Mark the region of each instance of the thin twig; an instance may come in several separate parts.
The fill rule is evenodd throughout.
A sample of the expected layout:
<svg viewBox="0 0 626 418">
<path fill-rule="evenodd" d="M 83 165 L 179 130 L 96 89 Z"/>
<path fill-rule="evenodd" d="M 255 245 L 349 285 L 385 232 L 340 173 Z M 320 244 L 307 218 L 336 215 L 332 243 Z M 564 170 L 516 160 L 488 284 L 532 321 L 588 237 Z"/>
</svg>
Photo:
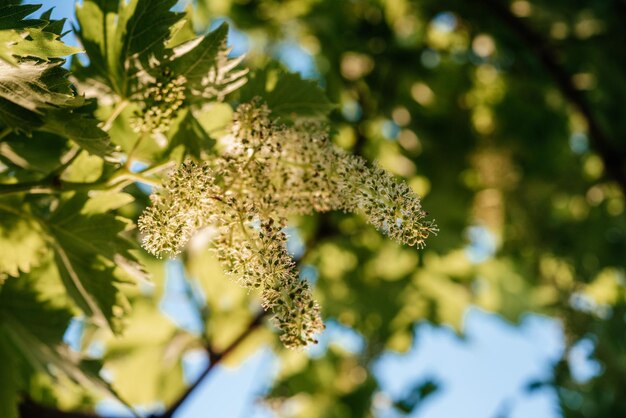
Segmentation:
<svg viewBox="0 0 626 418">
<path fill-rule="evenodd" d="M 146 134 L 140 134 L 140 135 L 133 145 L 130 151 L 128 152 L 126 160 L 124 164 L 124 168 L 125 167 L 129 170 L 130 170 L 132 163 L 132 159 L 134 154 L 138 148 L 140 144 L 146 136 Z"/>
<path fill-rule="evenodd" d="M 235 349 L 255 330 L 259 327 L 267 314 L 266 311 L 260 311 L 246 329 L 246 330 L 221 352 L 217 353 L 212 352 L 212 350 L 208 350 L 210 354 L 210 363 L 195 382 L 186 390 L 176 402 L 169 407 L 165 413 L 152 417 L 155 418 L 171 418 L 178 409 L 211 372 L 220 361 L 228 355 Z"/>
<path fill-rule="evenodd" d="M 75 411 L 71 412 L 61 410 L 43 405 L 29 398 L 25 398 L 20 403 L 18 407 L 20 418 L 95 418 L 100 417 L 94 413 Z"/>
<path fill-rule="evenodd" d="M 2 142 L 5 138 L 7 136 L 12 132 L 12 129 L 8 127 L 5 127 L 0 133 L 0 142 Z"/>
<path fill-rule="evenodd" d="M 220 352 L 216 353 L 207 347 L 210 359 L 210 363 L 195 382 L 183 393 L 177 401 L 173 404 L 162 414 L 153 415 L 149 418 L 171 418 L 175 413 L 186 401 L 189 397 L 220 362 L 233 351 L 262 324 L 263 320 L 267 316 L 267 311 L 260 311 L 254 318 L 247 327 L 233 342 Z M 43 405 L 27 397 L 20 402 L 19 409 L 21 418 L 94 418 L 98 416 L 92 413 L 86 412 L 75 412 L 65 411 Z"/>
<path fill-rule="evenodd" d="M 193 285 L 190 278 L 186 278 L 183 280 L 184 286 L 184 291 L 186 296 L 199 316 L 202 323 L 206 324 L 209 319 L 210 313 L 208 306 L 204 301 L 199 299 L 196 292 L 193 287 Z M 204 346 L 209 346 L 209 342 L 207 333 L 205 328 L 205 331 L 201 333 L 200 337 Z"/>
<path fill-rule="evenodd" d="M 81 153 L 82 149 L 78 146 L 74 146 L 63 156 L 61 160 L 61 164 L 46 176 L 51 178 L 56 176 L 60 176 L 78 157 Z"/>
<path fill-rule="evenodd" d="M 129 103 L 129 101 L 127 100 L 121 100 L 116 106 L 113 110 L 111 114 L 104 124 L 101 127 L 102 130 L 106 132 L 109 131 L 112 126 L 113 123 L 126 107 Z"/>
<path fill-rule="evenodd" d="M 70 191 L 109 190 L 115 188 L 123 188 L 134 182 L 144 183 L 153 186 L 160 186 L 160 180 L 147 177 L 147 174 L 154 172 L 152 168 L 136 173 L 128 171 L 124 166 L 108 178 L 92 182 L 73 182 L 61 180 L 58 174 L 54 172 L 42 179 L 37 181 L 17 183 L 0 184 L 0 195 L 24 192 L 32 194 L 47 194 Z"/>
<path fill-rule="evenodd" d="M 142 170 L 137 173 L 143 175 L 145 175 L 143 176 L 154 174 L 168 169 L 175 165 L 175 161 L 168 161 L 170 160 L 159 163 L 157 163 Z"/>
</svg>

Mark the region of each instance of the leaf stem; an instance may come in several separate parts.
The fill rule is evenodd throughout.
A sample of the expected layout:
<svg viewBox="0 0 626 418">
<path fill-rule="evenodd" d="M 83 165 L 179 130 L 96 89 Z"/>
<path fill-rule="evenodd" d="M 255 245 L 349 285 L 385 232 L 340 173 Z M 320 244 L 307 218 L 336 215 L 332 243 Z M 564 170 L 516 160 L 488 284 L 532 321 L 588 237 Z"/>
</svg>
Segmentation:
<svg viewBox="0 0 626 418">
<path fill-rule="evenodd" d="M 56 170 L 45 178 L 37 181 L 18 183 L 4 184 L 0 184 L 0 195 L 24 192 L 32 194 L 50 194 L 58 192 L 77 191 L 104 190 L 110 190 L 116 188 L 123 188 L 134 182 L 144 183 L 153 186 L 160 186 L 160 180 L 148 177 L 148 175 L 161 170 L 171 164 L 168 162 L 159 164 L 137 173 L 129 171 L 126 167 L 122 167 L 111 176 L 111 177 L 93 182 L 74 182 L 61 180 Z"/>
<path fill-rule="evenodd" d="M 101 127 L 102 131 L 108 132 L 112 126 L 112 125 L 117 118 L 126 107 L 129 103 L 129 100 L 123 99 L 117 104 L 108 118 L 105 122 Z"/>
<path fill-rule="evenodd" d="M 0 131 L 0 142 L 2 142 L 6 136 L 10 134 L 13 130 L 9 127 L 7 127 Z"/>
<path fill-rule="evenodd" d="M 132 163 L 132 159 L 134 154 L 145 137 L 146 136 L 145 134 L 141 134 L 137 140 L 133 145 L 127 156 L 124 166 L 126 169 L 130 170 Z"/>
</svg>

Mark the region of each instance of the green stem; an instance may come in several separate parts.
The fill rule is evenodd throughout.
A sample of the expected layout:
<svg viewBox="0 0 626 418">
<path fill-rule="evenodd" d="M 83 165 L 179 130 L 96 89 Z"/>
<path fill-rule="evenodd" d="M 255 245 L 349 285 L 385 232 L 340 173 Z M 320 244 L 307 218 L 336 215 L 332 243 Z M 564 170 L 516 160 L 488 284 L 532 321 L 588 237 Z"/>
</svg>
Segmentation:
<svg viewBox="0 0 626 418">
<path fill-rule="evenodd" d="M 162 162 L 148 167 L 143 170 L 138 172 L 138 174 L 144 175 L 144 176 L 153 174 L 164 170 L 174 165 L 174 161 L 169 161 Z"/>
<path fill-rule="evenodd" d="M 129 103 L 129 101 L 125 99 L 118 103 L 106 121 L 102 126 L 101 129 L 106 132 L 109 131 L 112 126 L 112 125 L 117 118 Z"/>
<path fill-rule="evenodd" d="M 57 192 L 76 191 L 105 190 L 110 190 L 122 186 L 122 188 L 133 182 L 140 182 L 155 186 L 161 185 L 159 181 L 148 177 L 143 173 L 134 173 L 122 168 L 117 171 L 109 178 L 92 182 L 73 182 L 61 180 L 57 175 L 46 177 L 38 181 L 9 184 L 0 184 L 0 195 L 24 192 L 34 194 L 49 194 Z"/>
<path fill-rule="evenodd" d="M 25 212 L 4 204 L 0 203 L 0 210 L 11 214 L 24 219 L 28 220 L 32 220 L 32 218 L 29 214 Z"/>
<path fill-rule="evenodd" d="M 146 136 L 145 134 L 141 134 L 137 140 L 133 145 L 127 156 L 124 166 L 125 169 L 130 170 L 132 163 L 132 159 L 134 154 L 145 137 Z"/>
<path fill-rule="evenodd" d="M 0 131 L 0 142 L 2 142 L 5 138 L 8 135 L 13 131 L 11 128 L 7 127 Z"/>
<path fill-rule="evenodd" d="M 78 146 L 74 146 L 63 156 L 61 161 L 61 165 L 56 168 L 51 172 L 46 177 L 60 176 L 78 157 L 81 153 L 81 148 Z"/>
<path fill-rule="evenodd" d="M 161 183 L 159 180 L 150 178 L 145 176 L 139 173 L 128 172 L 119 178 L 123 179 L 113 187 L 118 187 L 123 184 L 125 188 L 129 184 L 136 182 L 143 183 L 152 186 L 157 187 L 161 185 Z"/>
</svg>

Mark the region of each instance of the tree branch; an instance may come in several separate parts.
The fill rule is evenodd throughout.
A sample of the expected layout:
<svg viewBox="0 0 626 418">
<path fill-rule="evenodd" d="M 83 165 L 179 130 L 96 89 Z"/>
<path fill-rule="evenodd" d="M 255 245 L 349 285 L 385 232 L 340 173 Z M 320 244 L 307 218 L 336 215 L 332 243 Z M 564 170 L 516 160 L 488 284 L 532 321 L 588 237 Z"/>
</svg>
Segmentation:
<svg viewBox="0 0 626 418">
<path fill-rule="evenodd" d="M 626 168 L 624 162 L 624 153 L 615 146 L 603 129 L 593 113 L 590 106 L 582 92 L 576 88 L 572 81 L 572 77 L 560 64 L 556 53 L 547 40 L 517 17 L 499 0 L 483 0 L 489 10 L 511 29 L 526 46 L 539 60 L 546 71 L 553 79 L 564 97 L 580 112 L 587 122 L 590 140 L 592 147 L 600 156 L 603 160 L 607 175 L 621 187 L 622 191 L 626 196 Z"/>
<path fill-rule="evenodd" d="M 207 346 L 207 352 L 209 353 L 210 363 L 195 382 L 162 414 L 151 415 L 150 418 L 172 418 L 175 413 L 185 402 L 202 382 L 223 359 L 233 351 L 262 324 L 263 320 L 267 315 L 268 311 L 259 311 L 244 331 L 222 351 L 215 353 Z M 99 416 L 93 413 L 87 412 L 78 412 L 64 411 L 46 406 L 38 403 L 29 398 L 24 398 L 19 405 L 19 413 L 21 418 L 98 418 Z"/>
<path fill-rule="evenodd" d="M 184 392 L 178 400 L 174 403 L 161 415 L 155 415 L 151 418 L 171 418 L 178 409 L 189 397 L 193 392 L 211 372 L 220 361 L 235 349 L 255 330 L 260 326 L 268 311 L 260 311 L 242 334 L 241 334 L 229 345 L 222 351 L 218 353 L 214 353 L 210 348 L 207 350 L 209 353 L 210 363 L 195 382 Z"/>
<path fill-rule="evenodd" d="M 2 142 L 5 138 L 6 137 L 12 132 L 12 129 L 8 127 L 6 127 L 0 131 L 0 142 Z"/>
<path fill-rule="evenodd" d="M 92 182 L 73 182 L 61 180 L 59 173 L 54 172 L 40 180 L 36 181 L 18 183 L 0 184 L 0 195 L 24 192 L 35 194 L 45 193 L 48 194 L 57 192 L 76 191 L 107 190 L 123 185 L 122 188 L 133 182 L 138 182 L 156 186 L 160 184 L 158 180 L 147 177 L 143 172 L 137 173 L 132 172 L 123 167 L 110 177 L 105 179 Z"/>
<path fill-rule="evenodd" d="M 43 405 L 34 401 L 29 398 L 25 398 L 20 403 L 18 408 L 20 417 L 23 418 L 98 418 L 97 414 L 85 412 L 75 412 L 65 411 Z"/>
</svg>

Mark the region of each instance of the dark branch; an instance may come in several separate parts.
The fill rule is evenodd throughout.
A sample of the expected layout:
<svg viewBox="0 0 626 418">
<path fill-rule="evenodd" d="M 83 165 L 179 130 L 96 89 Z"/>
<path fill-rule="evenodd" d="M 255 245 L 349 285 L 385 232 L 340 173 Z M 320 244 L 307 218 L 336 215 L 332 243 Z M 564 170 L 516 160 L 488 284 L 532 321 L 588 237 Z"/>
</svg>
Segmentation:
<svg viewBox="0 0 626 418">
<path fill-rule="evenodd" d="M 263 320 L 267 316 L 267 311 L 260 311 L 241 334 L 221 352 L 213 352 L 210 348 L 206 348 L 209 354 L 210 363 L 200 376 L 180 397 L 177 401 L 173 404 L 162 414 L 151 415 L 151 418 L 171 418 L 178 409 L 189 397 L 194 391 L 219 363 L 234 350 L 251 334 L 262 324 Z M 19 413 L 21 418 L 98 418 L 99 416 L 95 414 L 87 412 L 68 412 L 42 405 L 28 398 L 24 398 L 19 405 Z"/>
<path fill-rule="evenodd" d="M 20 403 L 18 408 L 19 410 L 19 416 L 22 418 L 98 418 L 98 415 L 86 412 L 69 412 L 46 406 L 38 403 L 29 398 L 25 398 Z"/>
<path fill-rule="evenodd" d="M 211 372 L 220 361 L 235 349 L 255 330 L 260 326 L 267 313 L 266 311 L 260 311 L 242 334 L 241 334 L 229 345 L 222 351 L 217 353 L 213 352 L 210 348 L 208 349 L 210 362 L 206 369 L 202 373 L 199 377 L 180 397 L 175 403 L 171 405 L 165 413 L 151 417 L 154 418 L 171 418 L 177 410 L 188 398 L 193 392 Z"/>
<path fill-rule="evenodd" d="M 519 18 L 512 14 L 510 10 L 499 0 L 483 0 L 490 10 L 515 33 L 528 49 L 535 54 L 548 74 L 552 77 L 562 94 L 584 117 L 588 125 L 590 140 L 592 147 L 600 156 L 604 163 L 607 175 L 620 186 L 624 194 L 626 194 L 626 170 L 622 153 L 609 138 L 600 125 L 583 93 L 575 87 L 570 74 L 560 65 L 555 50 L 550 46 L 549 42 L 531 28 Z"/>
</svg>

